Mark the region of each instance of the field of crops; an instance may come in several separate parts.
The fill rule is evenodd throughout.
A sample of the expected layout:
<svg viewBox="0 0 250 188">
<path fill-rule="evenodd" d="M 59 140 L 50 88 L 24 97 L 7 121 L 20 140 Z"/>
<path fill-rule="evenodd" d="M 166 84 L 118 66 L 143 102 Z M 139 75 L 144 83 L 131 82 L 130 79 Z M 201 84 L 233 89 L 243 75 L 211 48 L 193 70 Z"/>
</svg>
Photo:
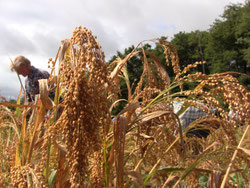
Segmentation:
<svg viewBox="0 0 250 188">
<path fill-rule="evenodd" d="M 165 64 L 171 65 L 175 74 L 175 78 L 170 78 L 163 64 L 152 54 L 143 48 L 143 42 L 138 45 L 130 54 L 123 59 L 117 59 L 109 65 L 105 63 L 104 54 L 94 35 L 87 28 L 79 27 L 74 30 L 71 38 L 63 41 L 54 60 L 50 58 L 51 75 L 50 79 L 39 81 L 40 93 L 35 104 L 27 106 L 20 104 L 20 96 L 14 111 L 7 108 L 10 104 L 1 99 L 0 111 L 1 115 L 0 128 L 0 187 L 55 187 L 59 188 L 78 187 L 207 187 L 248 187 L 250 176 L 250 136 L 249 132 L 250 108 L 250 95 L 248 90 L 238 82 L 234 75 L 241 73 L 229 72 L 208 75 L 193 71 L 197 66 L 206 62 L 197 62 L 188 66 L 181 70 L 177 52 L 172 44 L 164 40 L 146 41 L 161 45 L 166 59 Z M 181 126 L 180 115 L 191 106 L 203 110 L 207 115 L 193 122 L 185 129 Z M 143 65 L 143 71 L 139 81 L 135 84 L 130 81 L 126 66 L 131 57 L 138 57 Z M 210 132 L 206 138 L 187 134 L 189 129 L 199 129 L 204 127 Z M 121 80 L 125 80 L 128 95 L 126 100 L 119 98 Z M 173 109 L 173 102 L 182 102 L 183 106 L 176 114 Z M 116 116 L 112 112 L 122 102 L 127 104 Z M 54 90 L 56 94 L 53 102 L 48 97 L 48 90 Z M 215 115 L 211 109 L 217 109 L 219 115 Z M 192 84 L 193 88 L 186 89 L 186 84 Z M 235 113 L 229 117 L 229 110 Z"/>
</svg>

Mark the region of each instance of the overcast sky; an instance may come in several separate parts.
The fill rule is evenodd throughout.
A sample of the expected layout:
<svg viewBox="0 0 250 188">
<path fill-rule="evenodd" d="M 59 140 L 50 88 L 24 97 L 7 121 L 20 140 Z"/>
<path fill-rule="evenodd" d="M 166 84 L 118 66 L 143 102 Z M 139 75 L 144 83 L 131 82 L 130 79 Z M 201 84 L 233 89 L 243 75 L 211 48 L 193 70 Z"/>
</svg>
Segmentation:
<svg viewBox="0 0 250 188">
<path fill-rule="evenodd" d="M 67 38 L 70 38 L 75 27 L 80 26 L 84 26 L 91 30 L 96 37 L 102 48 L 108 61 L 112 55 L 115 55 L 117 50 L 122 51 L 127 47 L 138 44 L 142 40 L 157 38 L 163 36 L 167 36 L 169 40 L 176 34 L 181 31 L 188 32 L 198 30 L 207 30 L 214 21 L 223 13 L 225 6 L 231 3 L 244 3 L 245 0 L 66 0 L 0 0 L 0 61 L 1 65 L 0 70 L 0 95 L 6 97 L 8 101 L 11 98 L 16 98 L 20 89 L 20 85 L 17 75 L 9 70 L 10 58 L 13 59 L 18 55 L 23 55 L 30 59 L 32 64 L 37 67 L 50 71 L 47 63 L 49 58 L 55 58 L 57 52 L 61 41 Z"/>
</svg>

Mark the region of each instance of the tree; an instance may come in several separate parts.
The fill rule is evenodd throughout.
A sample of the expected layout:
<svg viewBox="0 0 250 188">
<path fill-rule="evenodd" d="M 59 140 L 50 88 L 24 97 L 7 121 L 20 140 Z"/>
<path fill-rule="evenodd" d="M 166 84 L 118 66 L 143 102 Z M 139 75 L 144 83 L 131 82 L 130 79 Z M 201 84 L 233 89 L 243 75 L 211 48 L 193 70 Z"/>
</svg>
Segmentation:
<svg viewBox="0 0 250 188">
<path fill-rule="evenodd" d="M 197 30 L 196 31 L 188 33 L 182 32 L 177 33 L 179 34 L 174 35 L 174 37 L 171 42 L 174 44 L 178 52 L 179 57 L 180 61 L 180 66 L 183 68 L 189 64 L 195 63 L 197 61 L 202 61 L 206 60 L 205 53 L 205 49 L 208 43 L 208 37 L 209 33 L 205 31 L 201 31 Z M 207 68 L 205 68 L 205 65 L 201 67 L 199 67 L 199 71 L 202 71 L 203 73 L 208 72 Z"/>
<path fill-rule="evenodd" d="M 246 57 L 247 59 L 247 53 L 246 49 L 250 46 L 247 43 L 247 39 L 249 39 L 249 28 L 245 27 L 246 23 L 245 23 L 250 13 L 243 10 L 249 5 L 249 1 L 244 7 L 240 4 L 232 4 L 227 6 L 224 12 L 221 17 L 223 19 L 217 19 L 212 26 L 209 31 L 210 35 L 209 36 L 208 45 L 206 49 L 206 55 L 208 59 L 208 63 L 210 67 L 211 73 L 219 72 L 232 71 L 242 72 L 247 73 L 248 71 Z"/>
<path fill-rule="evenodd" d="M 250 0 L 246 1 L 246 5 L 241 9 L 241 18 L 240 16 L 237 32 L 236 30 L 237 42 L 238 44 L 242 44 L 243 49 L 242 50 L 244 60 L 247 61 L 247 65 L 250 66 L 250 23 L 249 25 L 250 19 Z"/>
</svg>

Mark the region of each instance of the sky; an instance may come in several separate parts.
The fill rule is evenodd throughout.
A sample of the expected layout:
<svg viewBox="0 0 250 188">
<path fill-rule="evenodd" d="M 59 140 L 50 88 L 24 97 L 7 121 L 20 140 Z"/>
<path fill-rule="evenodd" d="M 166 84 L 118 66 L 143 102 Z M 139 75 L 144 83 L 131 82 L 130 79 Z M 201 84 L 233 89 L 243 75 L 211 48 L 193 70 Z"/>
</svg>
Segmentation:
<svg viewBox="0 0 250 188">
<path fill-rule="evenodd" d="M 148 40 L 158 38 L 165 35 L 170 41 L 173 36 L 179 32 L 189 32 L 197 30 L 203 31 L 208 30 L 215 20 L 221 16 L 225 7 L 231 3 L 244 3 L 246 0 L 69 0 L 0 0 L 0 95 L 8 99 L 16 99 L 21 87 L 16 73 L 10 71 L 9 67 L 10 59 L 14 59 L 17 55 L 22 55 L 28 58 L 35 67 L 50 71 L 48 67 L 48 62 L 49 58 L 55 58 L 61 41 L 72 36 L 72 32 L 76 27 L 81 26 L 88 28 L 95 35 L 104 52 L 107 61 L 118 51 L 122 52 L 126 48 L 135 45 L 144 40 Z M 22 83 L 24 84 L 24 78 L 21 76 Z"/>
</svg>

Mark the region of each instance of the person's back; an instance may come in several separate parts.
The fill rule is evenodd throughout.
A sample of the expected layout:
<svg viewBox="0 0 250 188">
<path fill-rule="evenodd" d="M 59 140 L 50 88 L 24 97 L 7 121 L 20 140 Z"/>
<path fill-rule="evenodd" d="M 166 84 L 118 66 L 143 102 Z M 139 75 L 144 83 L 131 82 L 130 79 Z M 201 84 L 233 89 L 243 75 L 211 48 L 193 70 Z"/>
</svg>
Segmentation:
<svg viewBox="0 0 250 188">
<path fill-rule="evenodd" d="M 33 66 L 32 65 L 29 73 L 25 81 L 25 86 L 28 99 L 29 102 L 34 101 L 34 98 L 36 94 L 39 94 L 39 84 L 38 80 L 43 79 L 48 79 L 49 77 L 49 73 L 46 71 L 41 70 L 36 68 Z"/>
<path fill-rule="evenodd" d="M 50 75 L 49 74 L 47 71 L 41 70 L 31 65 L 31 62 L 26 57 L 22 56 L 17 56 L 11 64 L 10 66 L 11 70 L 12 71 L 16 71 L 17 73 L 17 74 L 27 77 L 25 81 L 25 88 L 27 96 L 28 102 L 30 102 L 34 101 L 36 93 L 37 94 L 39 94 L 39 84 L 38 80 L 43 79 L 48 79 Z M 53 101 L 54 96 L 54 92 L 50 92 L 50 97 Z"/>
</svg>

